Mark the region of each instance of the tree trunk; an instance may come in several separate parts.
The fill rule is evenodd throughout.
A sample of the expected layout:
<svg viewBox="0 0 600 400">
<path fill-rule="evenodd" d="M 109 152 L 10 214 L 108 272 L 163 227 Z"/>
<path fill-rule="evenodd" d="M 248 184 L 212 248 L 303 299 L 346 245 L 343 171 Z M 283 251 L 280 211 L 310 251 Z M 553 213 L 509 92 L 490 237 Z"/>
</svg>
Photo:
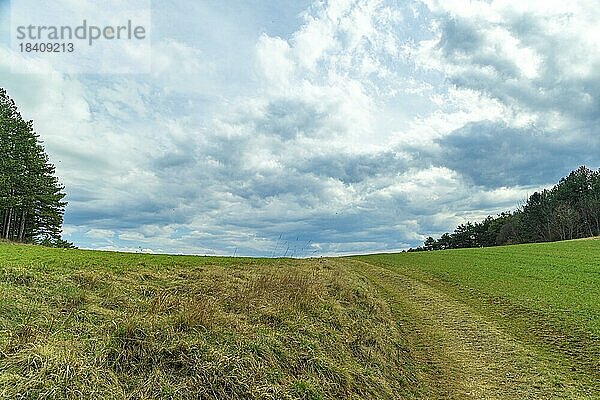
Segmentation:
<svg viewBox="0 0 600 400">
<path fill-rule="evenodd" d="M 24 240 L 25 229 L 26 221 L 26 212 L 25 208 L 23 208 L 21 217 L 21 221 L 18 240 L 21 242 L 25 241 Z"/>
<path fill-rule="evenodd" d="M 14 209 L 10 208 L 8 214 L 7 222 L 5 230 L 5 239 L 10 240 L 10 234 L 12 219 L 13 210 Z"/>
</svg>

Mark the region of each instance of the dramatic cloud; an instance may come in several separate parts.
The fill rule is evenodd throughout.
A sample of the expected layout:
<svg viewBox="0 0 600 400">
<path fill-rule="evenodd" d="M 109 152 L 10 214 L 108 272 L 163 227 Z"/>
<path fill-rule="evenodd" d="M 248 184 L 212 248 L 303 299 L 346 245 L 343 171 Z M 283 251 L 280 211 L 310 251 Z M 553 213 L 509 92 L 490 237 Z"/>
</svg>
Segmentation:
<svg viewBox="0 0 600 400">
<path fill-rule="evenodd" d="M 596 132 L 580 131 L 578 135 L 569 135 L 564 132 L 547 132 L 531 127 L 524 129 L 511 128 L 503 124 L 484 121 L 466 125 L 441 139 L 439 143 L 443 150 L 443 159 L 447 166 L 469 178 L 477 185 L 488 187 L 495 187 L 521 185 L 534 185 L 543 182 L 555 182 L 563 176 L 565 171 L 578 164 L 597 165 L 600 152 L 600 137 Z"/>
<path fill-rule="evenodd" d="M 0 42 L 0 83 L 16 100 L 26 118 L 33 118 L 68 192 L 65 237 L 83 247 L 204 254 L 285 255 L 302 256 L 396 250 L 417 245 L 425 236 L 439 234 L 461 222 L 513 208 L 533 190 L 547 186 L 582 163 L 596 169 L 599 165 L 600 56 L 597 6 L 590 1 L 556 2 L 334 0 L 283 4 L 269 0 L 251 7 L 240 0 L 226 4 L 166 2 L 153 5 L 153 74 L 125 75 L 63 75 L 43 64 L 30 62 Z M 0 18 L 6 31 L 7 6 L 0 7 Z"/>
<path fill-rule="evenodd" d="M 442 71 L 455 86 L 480 92 L 505 104 L 516 114 L 526 114 L 529 121 L 544 129 L 575 129 L 588 128 L 598 121 L 600 105 L 598 86 L 600 81 L 600 29 L 597 22 L 600 15 L 596 1 L 557 2 L 537 1 L 524 2 L 512 1 L 471 2 L 467 1 L 430 1 L 429 6 L 433 12 L 436 39 L 421 42 L 418 60 L 424 65 Z"/>
</svg>

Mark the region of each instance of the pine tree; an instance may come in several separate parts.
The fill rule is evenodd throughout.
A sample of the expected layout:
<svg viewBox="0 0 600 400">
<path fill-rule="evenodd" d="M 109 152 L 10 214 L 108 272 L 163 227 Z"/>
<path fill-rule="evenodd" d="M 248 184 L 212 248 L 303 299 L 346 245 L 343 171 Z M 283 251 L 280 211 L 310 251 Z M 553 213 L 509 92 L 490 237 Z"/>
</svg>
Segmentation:
<svg viewBox="0 0 600 400">
<path fill-rule="evenodd" d="M 60 236 L 65 206 L 66 206 L 64 188 L 55 176 L 55 167 L 51 164 L 38 136 L 34 131 L 32 121 L 25 121 L 19 113 L 15 103 L 4 89 L 0 88 L 0 238 L 15 241 L 45 243 L 55 243 L 61 240 Z"/>
</svg>

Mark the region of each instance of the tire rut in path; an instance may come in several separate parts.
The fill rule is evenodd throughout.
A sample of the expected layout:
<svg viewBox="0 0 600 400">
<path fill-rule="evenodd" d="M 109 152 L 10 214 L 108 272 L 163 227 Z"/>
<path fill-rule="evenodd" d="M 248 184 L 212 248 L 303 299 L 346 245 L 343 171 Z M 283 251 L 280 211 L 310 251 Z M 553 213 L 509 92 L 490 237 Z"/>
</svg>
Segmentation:
<svg viewBox="0 0 600 400">
<path fill-rule="evenodd" d="M 429 398 L 519 399 L 536 398 L 589 398 L 578 384 L 575 378 L 571 379 L 568 372 L 558 373 L 557 366 L 540 356 L 532 346 L 520 342 L 501 329 L 498 324 L 458 300 L 423 282 L 397 271 L 354 260 L 357 270 L 373 283 L 382 293 L 397 316 L 402 328 L 409 336 L 408 340 L 414 346 L 411 350 L 417 361 L 434 367 L 417 371 L 417 376 L 424 384 L 425 395 Z"/>
</svg>

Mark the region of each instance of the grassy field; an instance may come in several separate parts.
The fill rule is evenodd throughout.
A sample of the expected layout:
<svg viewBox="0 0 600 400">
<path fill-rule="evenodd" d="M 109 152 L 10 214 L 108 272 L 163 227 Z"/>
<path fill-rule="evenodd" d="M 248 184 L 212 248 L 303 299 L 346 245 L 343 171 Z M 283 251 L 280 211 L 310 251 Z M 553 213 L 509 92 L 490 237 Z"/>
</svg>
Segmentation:
<svg viewBox="0 0 600 400">
<path fill-rule="evenodd" d="M 496 248 L 306 260 L 162 256 L 53 249 L 0 243 L 0 398 L 218 399 L 565 398 L 600 398 L 600 239 Z"/>
<path fill-rule="evenodd" d="M 362 271 L 379 290 L 403 327 L 402 334 L 411 343 L 412 355 L 421 360 L 421 365 L 434 366 L 421 373 L 419 381 L 427 382 L 425 390 L 431 397 L 450 398 L 600 398 L 600 239 L 589 239 L 554 243 L 393 255 L 375 255 L 354 258 L 364 263 Z"/>
</svg>

